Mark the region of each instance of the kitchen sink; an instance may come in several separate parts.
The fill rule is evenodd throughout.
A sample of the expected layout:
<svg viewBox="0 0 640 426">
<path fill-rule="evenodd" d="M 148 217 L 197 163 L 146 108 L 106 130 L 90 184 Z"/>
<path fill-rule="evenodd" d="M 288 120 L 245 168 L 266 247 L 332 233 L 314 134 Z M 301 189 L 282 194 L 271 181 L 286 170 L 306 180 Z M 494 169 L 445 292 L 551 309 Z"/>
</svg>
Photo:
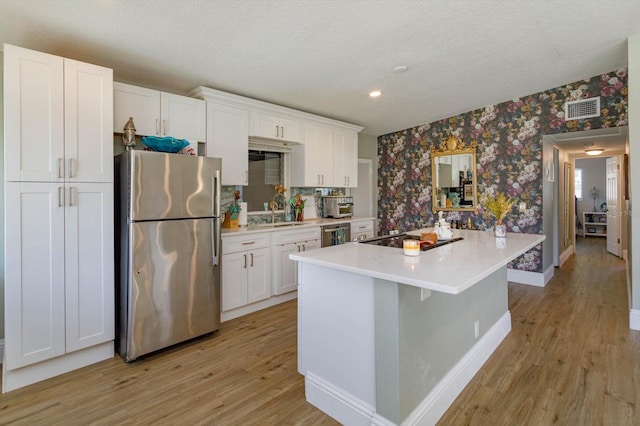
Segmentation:
<svg viewBox="0 0 640 426">
<path fill-rule="evenodd" d="M 301 222 L 285 222 L 281 223 L 276 223 L 271 225 L 271 226 L 276 227 L 283 227 L 290 226 L 303 225 L 303 223 Z"/>
<path fill-rule="evenodd" d="M 257 226 L 264 227 L 288 227 L 293 226 L 302 225 L 305 223 L 301 222 L 280 222 L 276 223 L 266 223 L 257 225 Z"/>
</svg>

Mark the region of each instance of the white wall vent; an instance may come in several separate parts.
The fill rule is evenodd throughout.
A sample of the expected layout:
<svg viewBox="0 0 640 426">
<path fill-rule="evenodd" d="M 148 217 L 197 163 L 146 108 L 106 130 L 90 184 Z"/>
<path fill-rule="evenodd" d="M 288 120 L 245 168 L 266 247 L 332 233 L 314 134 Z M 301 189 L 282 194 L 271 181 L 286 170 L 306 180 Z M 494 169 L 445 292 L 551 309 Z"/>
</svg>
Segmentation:
<svg viewBox="0 0 640 426">
<path fill-rule="evenodd" d="M 600 97 L 592 97 L 594 98 L 582 99 L 575 101 L 566 102 L 564 107 L 565 121 L 595 117 L 600 117 Z"/>
</svg>

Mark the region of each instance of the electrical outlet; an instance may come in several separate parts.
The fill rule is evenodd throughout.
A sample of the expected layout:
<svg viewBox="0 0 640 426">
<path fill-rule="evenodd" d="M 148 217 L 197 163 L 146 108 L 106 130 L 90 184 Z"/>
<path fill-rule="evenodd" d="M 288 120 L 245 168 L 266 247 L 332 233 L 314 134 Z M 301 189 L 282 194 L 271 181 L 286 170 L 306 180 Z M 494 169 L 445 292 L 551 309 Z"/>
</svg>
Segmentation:
<svg viewBox="0 0 640 426">
<path fill-rule="evenodd" d="M 479 336 L 479 331 L 480 333 L 479 326 L 479 320 L 476 320 L 474 324 L 474 328 L 475 338 L 477 339 Z"/>
<path fill-rule="evenodd" d="M 526 210 L 526 202 L 523 201 L 519 203 L 519 211 L 520 213 L 524 213 Z"/>
</svg>

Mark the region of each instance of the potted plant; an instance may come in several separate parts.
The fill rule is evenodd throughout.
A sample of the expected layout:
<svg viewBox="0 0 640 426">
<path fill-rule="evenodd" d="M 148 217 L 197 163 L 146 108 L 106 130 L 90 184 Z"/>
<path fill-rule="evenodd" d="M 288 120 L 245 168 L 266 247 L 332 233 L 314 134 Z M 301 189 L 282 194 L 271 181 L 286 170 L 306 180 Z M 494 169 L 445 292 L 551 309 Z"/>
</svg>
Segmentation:
<svg viewBox="0 0 640 426">
<path fill-rule="evenodd" d="M 304 208 L 306 201 L 298 194 L 289 200 L 293 215 L 294 221 L 304 221 Z"/>
<path fill-rule="evenodd" d="M 484 196 L 482 205 L 487 210 L 496 218 L 495 231 L 495 236 L 503 238 L 506 237 L 506 225 L 503 224 L 503 220 L 508 213 L 512 210 L 515 200 L 508 198 L 502 193 L 497 193 L 496 197 L 489 195 Z"/>
</svg>

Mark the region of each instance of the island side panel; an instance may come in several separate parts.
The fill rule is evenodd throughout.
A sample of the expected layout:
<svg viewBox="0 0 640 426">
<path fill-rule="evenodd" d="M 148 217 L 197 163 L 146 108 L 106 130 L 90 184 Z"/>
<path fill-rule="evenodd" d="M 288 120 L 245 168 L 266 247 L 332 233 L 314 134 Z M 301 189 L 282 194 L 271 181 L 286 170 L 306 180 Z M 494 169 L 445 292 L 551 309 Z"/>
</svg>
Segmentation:
<svg viewBox="0 0 640 426">
<path fill-rule="evenodd" d="M 298 261 L 298 371 L 305 376 L 305 391 L 307 400 L 342 423 L 357 424 L 375 413 L 374 283 L 372 278 Z M 351 413 L 360 413 L 364 417 L 355 419 Z"/>
<path fill-rule="evenodd" d="M 457 295 L 442 293 L 433 291 L 429 297 L 421 302 L 421 290 L 415 287 L 397 284 L 398 296 L 398 312 L 399 388 L 400 392 L 399 403 L 400 422 L 404 420 L 430 393 L 434 388 L 461 359 L 474 348 L 490 328 L 508 313 L 507 269 L 504 267 L 480 281 L 472 287 Z M 475 336 L 475 321 L 479 322 L 479 336 Z M 378 365 L 378 371 L 385 366 Z"/>
</svg>

